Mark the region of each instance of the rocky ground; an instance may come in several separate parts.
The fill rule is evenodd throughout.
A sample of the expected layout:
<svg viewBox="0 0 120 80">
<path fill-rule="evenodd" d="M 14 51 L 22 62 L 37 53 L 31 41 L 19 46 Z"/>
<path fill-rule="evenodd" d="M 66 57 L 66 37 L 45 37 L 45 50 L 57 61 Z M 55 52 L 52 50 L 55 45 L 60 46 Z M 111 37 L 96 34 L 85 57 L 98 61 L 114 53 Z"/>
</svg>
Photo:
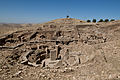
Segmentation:
<svg viewBox="0 0 120 80">
<path fill-rule="evenodd" d="M 27 24 L 19 24 L 21 25 L 21 29 L 14 30 L 9 33 L 6 33 L 1 31 L 0 44 L 0 80 L 120 80 L 120 21 L 116 21 L 104 23 L 88 23 L 84 21 L 79 20 L 70 18 L 66 18 L 64 19 L 59 19 L 51 21 L 46 23 L 40 24 L 31 24 L 33 25 Z M 14 25 L 9 23 L 9 27 L 13 26 Z M 0 28 L 2 28 L 3 24 L 2 25 L 1 23 Z M 4 25 L 8 27 L 8 24 Z M 18 26 L 20 25 L 15 25 Z"/>
</svg>

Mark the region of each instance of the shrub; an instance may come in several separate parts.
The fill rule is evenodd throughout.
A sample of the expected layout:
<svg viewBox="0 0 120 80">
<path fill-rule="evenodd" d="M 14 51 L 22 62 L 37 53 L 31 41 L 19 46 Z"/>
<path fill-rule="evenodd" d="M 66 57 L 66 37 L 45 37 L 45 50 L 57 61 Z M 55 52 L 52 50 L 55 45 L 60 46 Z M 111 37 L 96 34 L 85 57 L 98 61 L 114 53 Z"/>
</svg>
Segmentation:
<svg viewBox="0 0 120 80">
<path fill-rule="evenodd" d="M 99 22 L 103 22 L 103 19 L 100 19 Z"/>
<path fill-rule="evenodd" d="M 96 23 L 96 18 L 95 20 L 94 18 L 92 22 Z"/>
<path fill-rule="evenodd" d="M 115 21 L 115 19 L 111 19 L 110 21 Z"/>
<path fill-rule="evenodd" d="M 87 20 L 87 22 L 91 22 L 91 20 Z"/>
<path fill-rule="evenodd" d="M 104 23 L 105 22 L 109 22 L 109 19 L 105 19 Z"/>
</svg>

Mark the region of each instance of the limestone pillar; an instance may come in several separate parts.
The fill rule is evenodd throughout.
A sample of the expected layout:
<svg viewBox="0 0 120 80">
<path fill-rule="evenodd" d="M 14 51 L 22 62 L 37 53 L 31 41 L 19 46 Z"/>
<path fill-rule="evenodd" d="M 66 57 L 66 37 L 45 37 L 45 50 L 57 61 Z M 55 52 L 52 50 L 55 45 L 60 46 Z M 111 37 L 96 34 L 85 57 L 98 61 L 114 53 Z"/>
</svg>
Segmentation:
<svg viewBox="0 0 120 80">
<path fill-rule="evenodd" d="M 56 59 L 58 59 L 59 51 L 59 47 L 60 46 L 56 45 Z"/>
<path fill-rule="evenodd" d="M 46 46 L 45 52 L 46 50 L 46 58 L 49 58 L 48 48 Z"/>
</svg>

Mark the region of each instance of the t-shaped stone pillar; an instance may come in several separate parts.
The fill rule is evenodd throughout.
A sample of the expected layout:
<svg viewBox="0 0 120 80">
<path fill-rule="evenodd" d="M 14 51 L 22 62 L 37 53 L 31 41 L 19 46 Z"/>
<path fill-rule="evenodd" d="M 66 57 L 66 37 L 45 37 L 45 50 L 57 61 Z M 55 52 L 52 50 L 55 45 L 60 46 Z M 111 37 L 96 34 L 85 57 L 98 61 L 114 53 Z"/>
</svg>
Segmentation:
<svg viewBox="0 0 120 80">
<path fill-rule="evenodd" d="M 50 56 L 51 60 L 55 60 L 58 59 L 59 51 L 59 47 L 60 46 L 56 45 L 56 49 L 50 51 Z"/>
<path fill-rule="evenodd" d="M 50 53 L 50 59 L 52 60 L 56 60 L 57 59 L 56 50 L 54 49 L 55 50 L 51 50 Z"/>
<path fill-rule="evenodd" d="M 58 59 L 59 51 L 59 47 L 60 46 L 56 45 L 56 59 Z"/>
</svg>

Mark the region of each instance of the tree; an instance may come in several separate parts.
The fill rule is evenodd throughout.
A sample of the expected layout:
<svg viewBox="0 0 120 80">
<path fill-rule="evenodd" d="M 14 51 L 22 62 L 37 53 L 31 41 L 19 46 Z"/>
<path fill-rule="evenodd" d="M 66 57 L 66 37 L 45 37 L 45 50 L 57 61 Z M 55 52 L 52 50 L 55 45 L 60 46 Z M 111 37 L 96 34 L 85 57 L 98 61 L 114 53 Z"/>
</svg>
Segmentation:
<svg viewBox="0 0 120 80">
<path fill-rule="evenodd" d="M 96 23 L 96 18 L 95 20 L 94 18 L 92 22 Z"/>
<path fill-rule="evenodd" d="M 91 22 L 91 20 L 87 20 L 87 22 Z"/>
<path fill-rule="evenodd" d="M 103 19 L 101 19 L 97 22 L 103 22 Z"/>
<path fill-rule="evenodd" d="M 68 14 L 66 17 L 67 18 L 69 18 Z"/>
<path fill-rule="evenodd" d="M 109 19 L 105 19 L 104 23 L 105 22 L 109 22 Z"/>
<path fill-rule="evenodd" d="M 115 19 L 111 19 L 110 21 L 115 21 Z"/>
</svg>

